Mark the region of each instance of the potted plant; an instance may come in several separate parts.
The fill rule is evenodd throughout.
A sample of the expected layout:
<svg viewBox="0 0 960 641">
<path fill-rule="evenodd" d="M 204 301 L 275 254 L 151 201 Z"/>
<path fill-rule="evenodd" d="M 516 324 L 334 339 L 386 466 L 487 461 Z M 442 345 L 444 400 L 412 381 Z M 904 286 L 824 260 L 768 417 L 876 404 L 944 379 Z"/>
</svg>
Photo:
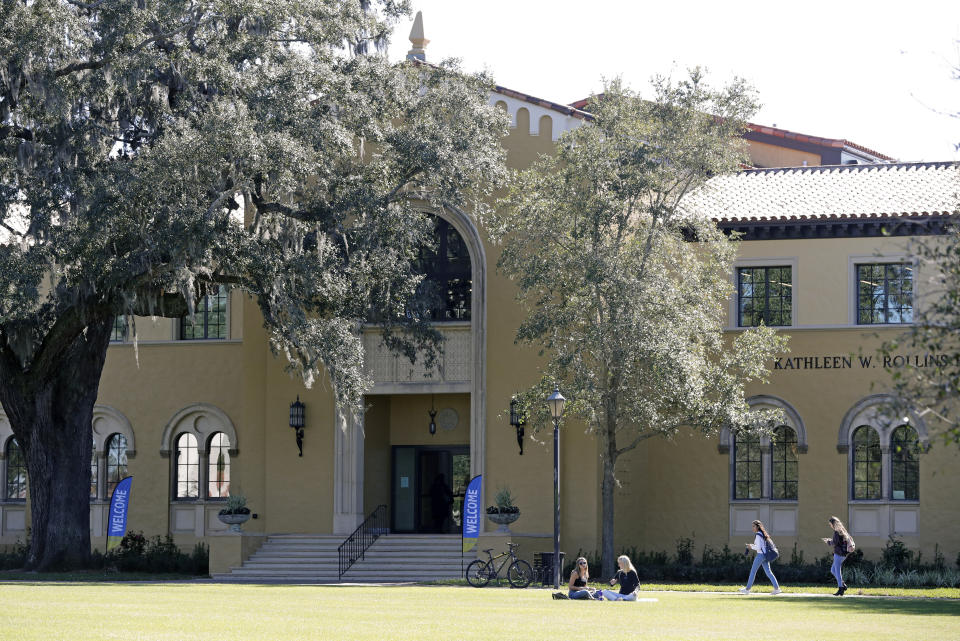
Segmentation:
<svg viewBox="0 0 960 641">
<path fill-rule="evenodd" d="M 486 511 L 488 519 L 499 525 L 497 532 L 504 533 L 510 533 L 508 525 L 518 519 L 520 515 L 520 511 L 518 507 L 514 505 L 514 499 L 508 487 L 505 487 L 498 490 L 495 496 L 495 501 L 496 505 L 488 507 Z"/>
<path fill-rule="evenodd" d="M 227 499 L 226 506 L 218 513 L 218 518 L 221 522 L 230 526 L 230 530 L 234 532 L 241 532 L 241 525 L 251 518 L 250 510 L 246 505 L 246 497 L 241 493 L 231 494 Z"/>
</svg>

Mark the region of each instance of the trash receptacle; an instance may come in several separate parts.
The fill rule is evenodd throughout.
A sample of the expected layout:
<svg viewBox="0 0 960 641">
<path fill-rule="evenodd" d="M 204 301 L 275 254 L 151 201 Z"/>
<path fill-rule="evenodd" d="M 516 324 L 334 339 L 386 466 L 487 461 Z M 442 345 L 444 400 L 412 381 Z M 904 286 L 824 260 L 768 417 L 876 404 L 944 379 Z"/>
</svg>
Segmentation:
<svg viewBox="0 0 960 641">
<path fill-rule="evenodd" d="M 543 586 L 552 586 L 554 579 L 553 552 L 542 552 L 537 554 L 535 561 L 535 571 L 539 571 Z M 560 551 L 560 565 L 561 573 L 564 563 L 565 552 Z M 564 579 L 561 575 L 560 580 L 560 585 L 564 584 Z"/>
</svg>

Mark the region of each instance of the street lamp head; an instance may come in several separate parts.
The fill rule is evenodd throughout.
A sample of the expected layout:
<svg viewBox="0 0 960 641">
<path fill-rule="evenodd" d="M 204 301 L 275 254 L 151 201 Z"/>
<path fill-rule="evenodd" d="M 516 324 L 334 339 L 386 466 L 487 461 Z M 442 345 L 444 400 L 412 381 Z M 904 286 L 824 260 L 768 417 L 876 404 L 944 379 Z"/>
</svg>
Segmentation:
<svg viewBox="0 0 960 641">
<path fill-rule="evenodd" d="M 564 406 L 566 400 L 560 393 L 558 387 L 555 386 L 553 393 L 547 398 L 547 403 L 550 409 L 551 415 L 554 420 L 559 419 L 562 417 Z"/>
</svg>

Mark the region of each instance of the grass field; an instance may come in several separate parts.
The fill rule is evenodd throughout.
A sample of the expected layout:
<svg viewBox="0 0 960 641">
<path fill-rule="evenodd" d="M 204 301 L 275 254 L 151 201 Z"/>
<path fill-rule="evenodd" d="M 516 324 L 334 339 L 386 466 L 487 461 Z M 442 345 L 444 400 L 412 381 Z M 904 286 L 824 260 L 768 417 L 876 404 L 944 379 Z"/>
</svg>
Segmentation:
<svg viewBox="0 0 960 641">
<path fill-rule="evenodd" d="M 207 583 L 96 583 L 0 582 L 0 637 L 3 641 L 52 640 L 204 640 L 262 640 L 279 641 L 317 639 L 389 641 L 395 639 L 564 641 L 568 639 L 624 640 L 629 639 L 780 640 L 960 640 L 960 600 L 852 596 L 841 598 L 792 592 L 780 596 L 695 592 L 644 592 L 640 597 L 657 601 L 629 603 L 553 601 L 547 589 L 474 588 L 442 586 L 304 586 L 230 585 Z"/>
</svg>

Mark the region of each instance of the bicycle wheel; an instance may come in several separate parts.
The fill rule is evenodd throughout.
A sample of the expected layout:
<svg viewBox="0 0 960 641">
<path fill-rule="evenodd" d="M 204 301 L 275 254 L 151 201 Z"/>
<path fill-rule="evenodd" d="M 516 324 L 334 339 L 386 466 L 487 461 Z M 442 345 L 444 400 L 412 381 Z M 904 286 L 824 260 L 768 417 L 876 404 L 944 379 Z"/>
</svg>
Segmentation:
<svg viewBox="0 0 960 641">
<path fill-rule="evenodd" d="M 479 588 L 485 586 L 490 580 L 490 573 L 487 566 L 487 562 L 480 560 L 475 560 L 468 565 L 466 571 L 466 579 L 471 586 Z"/>
<path fill-rule="evenodd" d="M 533 571 L 529 563 L 523 560 L 516 560 L 509 566 L 507 576 L 510 585 L 515 588 L 524 588 L 528 586 L 532 580 L 533 576 Z"/>
</svg>

